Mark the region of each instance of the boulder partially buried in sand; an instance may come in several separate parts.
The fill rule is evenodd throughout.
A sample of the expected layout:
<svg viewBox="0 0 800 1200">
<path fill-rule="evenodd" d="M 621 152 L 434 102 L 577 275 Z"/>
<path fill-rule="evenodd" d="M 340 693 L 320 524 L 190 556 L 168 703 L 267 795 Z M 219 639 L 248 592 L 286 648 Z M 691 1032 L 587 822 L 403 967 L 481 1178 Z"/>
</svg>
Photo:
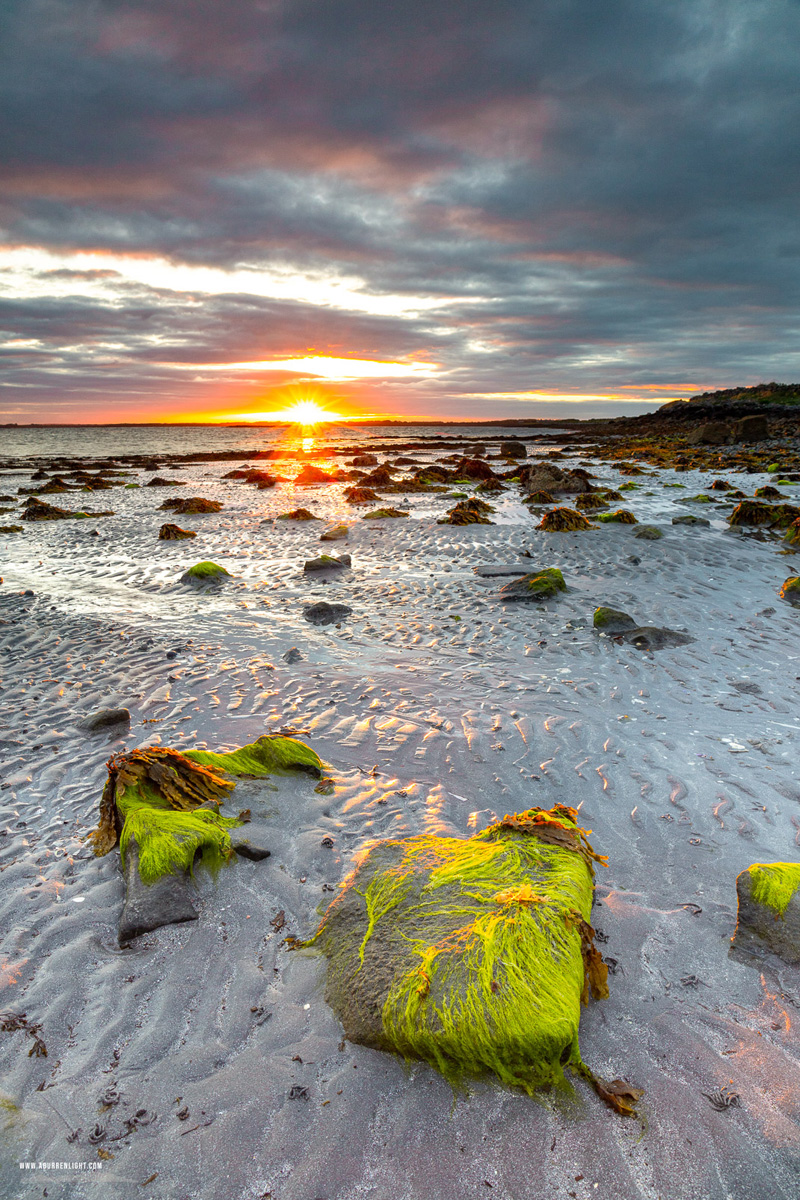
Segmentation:
<svg viewBox="0 0 800 1200">
<path fill-rule="evenodd" d="M 123 728 L 129 728 L 131 720 L 131 712 L 126 708 L 109 708 L 96 711 L 85 718 L 80 722 L 78 727 L 87 732 L 93 733 L 115 729 L 119 732 Z"/>
<path fill-rule="evenodd" d="M 196 915 L 191 899 L 191 873 L 197 859 L 213 874 L 230 861 L 235 850 L 229 833 L 242 823 L 236 818 L 221 816 L 219 806 L 235 788 L 236 777 L 263 777 L 300 771 L 319 778 L 323 767 L 314 750 L 293 738 L 265 736 L 232 752 L 188 751 L 183 753 L 164 747 L 148 747 L 112 757 L 108 763 L 108 776 L 101 799 L 99 825 L 90 836 L 95 855 L 103 856 L 119 845 L 128 891 L 119 932 L 120 943 L 167 923 L 194 919 Z M 259 847 L 254 857 L 266 856 Z"/>
<path fill-rule="evenodd" d="M 172 497 L 167 499 L 159 506 L 161 510 L 172 510 L 175 514 L 184 515 L 214 513 L 219 512 L 222 508 L 221 502 L 209 500 L 201 497 Z"/>
<path fill-rule="evenodd" d="M 342 604 L 332 604 L 325 601 L 321 601 L 305 607 L 303 611 L 303 616 L 305 620 L 312 624 L 320 626 L 337 623 L 352 613 L 352 608 Z"/>
<path fill-rule="evenodd" d="M 183 529 L 175 524 L 165 523 L 159 528 L 158 540 L 183 540 L 192 539 L 197 536 L 196 532 Z"/>
<path fill-rule="evenodd" d="M 738 920 L 732 944 L 738 949 L 748 949 L 760 945 L 765 946 L 790 963 L 800 963 L 800 864 L 778 862 L 767 864 L 755 863 L 739 874 L 736 881 L 738 904 Z"/>
<path fill-rule="evenodd" d="M 559 805 L 550 810 L 535 809 L 509 816 L 470 839 L 426 835 L 377 843 L 362 859 L 339 896 L 332 902 L 309 945 L 321 950 L 328 959 L 326 997 L 351 1041 L 429 1063 L 454 1083 L 490 1071 L 505 1084 L 532 1090 L 563 1081 L 565 1065 L 593 1079 L 582 1061 L 578 1041 L 581 1001 L 608 996 L 607 969 L 594 945 L 590 917 L 593 893 L 593 862 L 600 860 L 577 824 L 575 810 Z"/>
<path fill-rule="evenodd" d="M 223 567 L 210 561 L 204 561 L 194 565 L 182 574 L 180 582 L 192 584 L 218 584 L 230 577 L 230 573 Z"/>
<path fill-rule="evenodd" d="M 636 622 L 631 616 L 623 611 L 606 606 L 599 606 L 595 611 L 593 617 L 593 628 L 610 633 L 616 633 L 636 628 Z"/>
<path fill-rule="evenodd" d="M 321 555 L 314 559 L 308 560 L 304 563 L 304 573 L 314 573 L 328 571 L 337 571 L 351 566 L 351 556 L 348 554 L 338 556 Z"/>
<path fill-rule="evenodd" d="M 319 519 L 311 512 L 304 508 L 299 508 L 285 513 L 279 514 L 277 520 L 310 521 Z"/>
<path fill-rule="evenodd" d="M 502 601 L 541 601 L 552 598 L 567 590 L 567 586 L 564 580 L 562 572 L 557 568 L 547 568 L 542 570 L 511 581 L 501 588 L 498 597 Z"/>
</svg>

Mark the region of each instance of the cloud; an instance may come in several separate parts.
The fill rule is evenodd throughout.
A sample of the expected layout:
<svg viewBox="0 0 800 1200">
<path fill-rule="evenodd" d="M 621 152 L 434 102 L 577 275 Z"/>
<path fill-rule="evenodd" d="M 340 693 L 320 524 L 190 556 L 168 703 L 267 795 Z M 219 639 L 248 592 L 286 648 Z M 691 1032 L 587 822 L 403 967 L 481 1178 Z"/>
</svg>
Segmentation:
<svg viewBox="0 0 800 1200">
<path fill-rule="evenodd" d="M 0 313 L 1 410 L 36 416 L 103 412 L 116 395 L 147 406 L 221 403 L 242 410 L 243 373 L 215 371 L 213 385 L 174 378 L 165 361 L 228 363 L 324 356 L 439 364 L 436 378 L 354 384 L 353 397 L 414 412 L 519 412 L 535 395 L 646 397 L 773 378 L 797 378 L 798 232 L 800 97 L 795 84 L 800 11 L 791 0 L 651 1 L 408 0 L 402 5 L 377 5 L 366 0 L 161 0 L 18 0 L 2 13 L 0 227 L 8 272 Z"/>
</svg>

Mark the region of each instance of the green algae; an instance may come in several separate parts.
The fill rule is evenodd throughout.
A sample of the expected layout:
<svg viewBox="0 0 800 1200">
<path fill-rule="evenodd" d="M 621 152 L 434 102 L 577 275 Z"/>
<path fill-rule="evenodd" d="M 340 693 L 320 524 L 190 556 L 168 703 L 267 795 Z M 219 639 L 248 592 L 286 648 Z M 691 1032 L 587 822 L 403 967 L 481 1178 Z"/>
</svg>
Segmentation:
<svg viewBox="0 0 800 1200">
<path fill-rule="evenodd" d="M 540 1086 L 563 1083 L 567 1064 L 593 1078 L 582 1063 L 578 1040 L 581 1001 L 607 996 L 607 970 L 593 944 L 589 921 L 593 891 L 592 851 L 572 809 L 558 806 L 548 811 L 536 809 L 507 818 L 470 839 L 424 836 L 378 843 L 361 862 L 339 898 L 330 905 L 309 945 L 321 949 L 329 959 L 327 996 L 352 1039 L 432 1064 L 455 1086 L 488 1070 L 505 1084 L 531 1091 Z"/>
<path fill-rule="evenodd" d="M 185 582 L 196 581 L 218 581 L 225 577 L 230 577 L 230 573 L 223 567 L 210 561 L 204 561 L 194 565 L 185 571 L 180 579 Z"/>
<path fill-rule="evenodd" d="M 593 615 L 593 627 L 597 629 L 616 631 L 635 628 L 637 624 L 630 615 L 621 610 L 617 610 L 608 606 L 598 606 Z"/>
<path fill-rule="evenodd" d="M 638 523 L 636 518 L 633 513 L 628 510 L 623 509 L 619 509 L 612 512 L 595 514 L 595 518 L 598 522 L 607 523 L 613 523 L 634 524 Z"/>
<path fill-rule="evenodd" d="M 557 593 L 567 591 L 567 587 L 560 569 L 556 568 L 547 568 L 533 574 L 526 576 L 521 580 L 515 582 L 526 591 L 542 599 L 554 597 Z"/>
<path fill-rule="evenodd" d="M 189 751 L 184 754 L 166 747 L 151 747 L 112 757 L 107 764 L 109 773 L 101 800 L 99 826 L 90 836 L 95 855 L 105 855 L 118 844 L 123 860 L 132 837 L 139 851 L 139 875 L 146 885 L 170 873 L 192 869 L 197 855 L 213 875 L 232 858 L 230 830 L 242 823 L 237 819 L 221 815 L 218 808 L 234 789 L 236 777 L 262 777 L 298 770 L 320 777 L 323 764 L 313 750 L 296 739 L 267 735 L 232 752 Z"/>
<path fill-rule="evenodd" d="M 393 508 L 380 508 L 364 514 L 362 518 L 366 520 L 379 519 L 391 519 L 395 518 L 410 517 L 410 512 Z"/>
<path fill-rule="evenodd" d="M 782 863 L 761 864 L 757 862 L 748 868 L 752 884 L 752 897 L 755 902 L 770 909 L 782 917 L 790 901 L 800 886 L 800 864 Z"/>
<path fill-rule="evenodd" d="M 309 773 L 318 778 L 322 775 L 322 763 L 318 755 L 309 747 L 297 739 L 276 735 L 264 735 L 255 742 L 230 752 L 219 752 L 192 750 L 184 752 L 186 758 L 203 766 L 214 768 L 235 776 L 250 776 L 261 777 L 272 774 L 287 774 L 297 770 Z"/>
</svg>

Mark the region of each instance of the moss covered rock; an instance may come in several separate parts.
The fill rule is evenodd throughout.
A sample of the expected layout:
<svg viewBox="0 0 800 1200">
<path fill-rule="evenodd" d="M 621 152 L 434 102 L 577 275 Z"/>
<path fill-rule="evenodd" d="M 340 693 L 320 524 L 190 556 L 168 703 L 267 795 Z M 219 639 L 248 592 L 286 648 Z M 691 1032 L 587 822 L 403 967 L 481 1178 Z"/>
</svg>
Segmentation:
<svg viewBox="0 0 800 1200">
<path fill-rule="evenodd" d="M 329 541 L 342 540 L 346 538 L 349 532 L 349 527 L 344 524 L 339 524 L 324 531 L 320 536 L 320 541 Z"/>
<path fill-rule="evenodd" d="M 577 824 L 575 809 L 558 806 L 548 811 L 537 809 L 511 816 L 469 839 L 424 836 L 381 842 L 368 852 L 339 896 L 330 906 L 310 943 L 328 958 L 326 996 L 352 1041 L 430 1063 L 454 1083 L 490 1070 L 504 1083 L 531 1090 L 562 1081 L 565 1065 L 583 1070 L 578 1041 L 581 1000 L 607 995 L 607 970 L 594 946 L 589 920 L 593 893 L 593 852 Z"/>
<path fill-rule="evenodd" d="M 598 513 L 595 519 L 600 522 L 607 523 L 638 524 L 637 519 L 630 510 L 623 509 L 619 509 L 612 512 L 602 513 Z"/>
<path fill-rule="evenodd" d="M 410 511 L 400 510 L 392 507 L 375 509 L 363 515 L 363 519 L 392 519 L 410 517 Z"/>
<path fill-rule="evenodd" d="M 739 949 L 751 949 L 755 946 L 765 946 L 790 963 L 800 963 L 800 863 L 775 862 L 767 864 L 755 863 L 737 876 L 738 917 L 733 942 Z"/>
<path fill-rule="evenodd" d="M 181 582 L 188 583 L 220 583 L 226 578 L 230 578 L 230 574 L 224 567 L 210 561 L 204 561 L 194 565 L 184 572 L 181 578 Z"/>
<path fill-rule="evenodd" d="M 314 573 L 322 571 L 335 571 L 351 567 L 351 556 L 348 554 L 339 556 L 321 555 L 314 559 L 306 561 L 304 565 L 304 573 Z"/>
<path fill-rule="evenodd" d="M 693 514 L 687 514 L 678 516 L 672 518 L 672 524 L 678 526 L 687 526 L 710 527 L 710 522 L 707 518 L 697 516 Z"/>
<path fill-rule="evenodd" d="M 506 584 L 500 589 L 499 598 L 504 601 L 513 601 L 524 600 L 541 601 L 555 597 L 560 592 L 565 592 L 567 587 L 560 569 L 556 568 L 547 568 L 535 573 L 527 575 L 520 579 L 515 579 Z"/>
<path fill-rule="evenodd" d="M 540 505 L 547 505 L 555 503 L 554 496 L 549 492 L 541 490 L 530 493 L 525 499 L 525 503 Z"/>
<path fill-rule="evenodd" d="M 593 617 L 593 628 L 606 632 L 617 632 L 632 629 L 637 627 L 635 620 L 628 614 L 623 611 L 606 606 L 599 606 L 595 611 Z"/>
<path fill-rule="evenodd" d="M 655 525 L 640 525 L 633 536 L 642 540 L 660 540 L 663 536 L 663 531 Z"/>
</svg>

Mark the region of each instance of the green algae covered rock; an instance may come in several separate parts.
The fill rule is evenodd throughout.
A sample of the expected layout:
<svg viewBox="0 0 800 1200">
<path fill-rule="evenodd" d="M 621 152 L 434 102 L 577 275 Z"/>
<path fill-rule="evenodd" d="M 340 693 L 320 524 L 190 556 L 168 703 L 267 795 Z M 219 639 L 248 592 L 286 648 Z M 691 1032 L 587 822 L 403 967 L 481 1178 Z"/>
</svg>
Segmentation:
<svg viewBox="0 0 800 1200">
<path fill-rule="evenodd" d="M 660 540 L 663 536 L 663 532 L 659 527 L 652 525 L 641 525 L 635 532 L 633 536 L 641 540 Z"/>
<path fill-rule="evenodd" d="M 198 583 L 221 582 L 226 578 L 230 578 L 230 573 L 223 567 L 210 561 L 205 561 L 196 564 L 188 569 L 181 577 L 181 582 L 188 583 Z"/>
<path fill-rule="evenodd" d="M 528 600 L 539 601 L 555 597 L 558 593 L 566 591 L 567 587 L 560 569 L 556 568 L 546 568 L 541 571 L 527 575 L 520 579 L 515 579 L 506 584 L 500 589 L 499 598 L 504 601 Z"/>
<path fill-rule="evenodd" d="M 800 547 L 800 518 L 797 518 L 788 529 L 784 537 L 784 541 L 791 546 Z"/>
<path fill-rule="evenodd" d="M 557 507 L 544 514 L 538 528 L 543 531 L 550 532 L 566 532 L 590 529 L 594 528 L 583 514 L 567 507 Z"/>
<path fill-rule="evenodd" d="M 469 839 L 423 836 L 379 842 L 368 852 L 330 907 L 309 944 L 328 958 L 326 996 L 351 1041 L 430 1063 L 455 1084 L 490 1070 L 504 1083 L 528 1090 L 563 1081 L 565 1065 L 592 1076 L 581 1060 L 578 1039 L 581 1001 L 607 996 L 607 969 L 595 947 L 589 922 L 593 893 L 593 860 L 599 860 L 576 822 L 576 810 L 558 805 L 550 810 L 533 809 L 505 819 Z"/>
<path fill-rule="evenodd" d="M 744 499 L 735 508 L 729 518 L 729 524 L 734 527 L 745 525 L 788 527 L 800 517 L 800 508 L 789 504 L 770 504 L 754 500 Z"/>
<path fill-rule="evenodd" d="M 263 777 L 300 770 L 319 777 L 323 764 L 313 750 L 293 738 L 265 736 L 232 752 L 189 751 L 182 753 L 165 747 L 151 747 L 117 755 L 108 761 L 108 776 L 101 800 L 99 826 L 90 836 L 95 855 L 105 855 L 118 844 L 123 858 L 130 840 L 136 839 L 140 878 L 146 885 L 177 871 L 191 871 L 197 854 L 213 874 L 230 860 L 232 853 L 229 831 L 241 823 L 236 819 L 220 815 L 219 806 L 235 790 L 235 777 Z"/>
<path fill-rule="evenodd" d="M 369 512 L 364 515 L 363 519 L 393 519 L 406 517 L 410 517 L 410 512 L 390 507 L 388 508 L 380 508 Z"/>
<path fill-rule="evenodd" d="M 784 582 L 779 592 L 780 598 L 785 599 L 794 606 L 800 606 L 800 576 L 790 576 Z"/>
<path fill-rule="evenodd" d="M 320 541 L 329 541 L 342 540 L 346 538 L 349 532 L 349 527 L 345 524 L 339 524 L 325 530 L 320 536 Z"/>
<path fill-rule="evenodd" d="M 638 524 L 637 520 L 633 513 L 625 509 L 619 509 L 612 512 L 596 514 L 595 519 L 600 522 L 607 523 Z"/>
<path fill-rule="evenodd" d="M 281 520 L 310 521 L 319 519 L 311 512 L 304 508 L 299 508 L 288 512 L 279 514 L 276 519 Z"/>
<path fill-rule="evenodd" d="M 790 963 L 800 963 L 800 863 L 786 863 L 778 862 L 769 864 L 755 863 L 737 876 L 738 918 L 733 943 L 737 948 L 751 948 L 760 944 L 767 947 Z"/>
<path fill-rule="evenodd" d="M 595 611 L 593 617 L 593 625 L 595 629 L 607 632 L 616 632 L 633 629 L 637 627 L 635 620 L 628 614 L 623 611 L 606 606 L 599 606 Z"/>
</svg>

